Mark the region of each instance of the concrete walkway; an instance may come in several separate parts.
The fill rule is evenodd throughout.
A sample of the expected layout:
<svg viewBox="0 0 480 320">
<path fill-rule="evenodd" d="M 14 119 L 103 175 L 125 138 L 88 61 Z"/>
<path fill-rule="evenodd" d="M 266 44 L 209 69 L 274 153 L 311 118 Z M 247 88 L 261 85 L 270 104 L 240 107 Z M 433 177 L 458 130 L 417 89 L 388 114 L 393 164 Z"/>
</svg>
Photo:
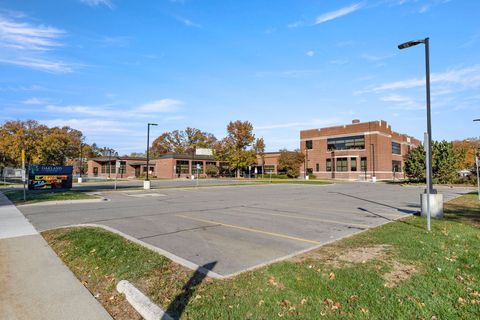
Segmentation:
<svg viewBox="0 0 480 320">
<path fill-rule="evenodd" d="M 46 319 L 52 320 L 59 319 L 84 319 L 95 320 L 112 319 L 105 310 L 56 255 L 41 236 L 17 208 L 0 192 L 0 316 L 1 320 Z"/>
</svg>

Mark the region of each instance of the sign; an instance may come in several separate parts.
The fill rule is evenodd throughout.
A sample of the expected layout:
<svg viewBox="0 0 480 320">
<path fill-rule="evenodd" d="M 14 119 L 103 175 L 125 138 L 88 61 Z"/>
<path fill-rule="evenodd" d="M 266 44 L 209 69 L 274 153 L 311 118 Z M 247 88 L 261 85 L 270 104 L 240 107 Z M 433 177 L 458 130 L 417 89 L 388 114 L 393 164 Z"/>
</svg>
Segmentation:
<svg viewBox="0 0 480 320">
<path fill-rule="evenodd" d="M 195 154 L 198 155 L 209 156 L 213 156 L 213 150 L 208 148 L 196 148 L 195 150 Z"/>
<path fill-rule="evenodd" d="M 200 170 L 201 169 L 201 165 L 199 164 L 196 165 L 197 170 Z"/>
<path fill-rule="evenodd" d="M 61 189 L 68 189 L 72 188 L 72 180 L 73 166 L 62 166 L 40 165 L 30 165 L 28 172 L 28 189 L 31 190 Z"/>
<path fill-rule="evenodd" d="M 120 161 L 116 161 L 115 165 L 116 169 L 119 169 L 121 165 Z"/>
<path fill-rule="evenodd" d="M 22 164 L 25 160 L 25 150 L 22 149 L 21 154 L 21 158 Z"/>
</svg>

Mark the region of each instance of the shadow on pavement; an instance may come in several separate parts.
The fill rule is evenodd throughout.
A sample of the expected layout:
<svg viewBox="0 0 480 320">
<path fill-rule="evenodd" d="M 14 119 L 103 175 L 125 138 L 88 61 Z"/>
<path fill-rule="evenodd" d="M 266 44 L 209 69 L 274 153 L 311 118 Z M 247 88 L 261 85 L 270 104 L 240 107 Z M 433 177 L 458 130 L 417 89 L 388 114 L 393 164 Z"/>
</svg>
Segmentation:
<svg viewBox="0 0 480 320">
<path fill-rule="evenodd" d="M 355 196 L 339 192 L 331 192 L 329 193 L 334 193 L 348 197 L 367 202 L 382 206 L 397 210 L 397 211 L 408 214 L 414 214 L 418 213 L 418 210 L 410 210 L 397 207 L 371 200 Z"/>
<path fill-rule="evenodd" d="M 183 291 L 178 295 L 174 299 L 167 308 L 166 313 L 174 319 L 180 319 L 194 292 L 196 287 L 205 279 L 206 275 L 206 271 L 213 269 L 217 263 L 217 261 L 214 261 L 199 267 L 192 276 L 182 289 Z"/>
</svg>

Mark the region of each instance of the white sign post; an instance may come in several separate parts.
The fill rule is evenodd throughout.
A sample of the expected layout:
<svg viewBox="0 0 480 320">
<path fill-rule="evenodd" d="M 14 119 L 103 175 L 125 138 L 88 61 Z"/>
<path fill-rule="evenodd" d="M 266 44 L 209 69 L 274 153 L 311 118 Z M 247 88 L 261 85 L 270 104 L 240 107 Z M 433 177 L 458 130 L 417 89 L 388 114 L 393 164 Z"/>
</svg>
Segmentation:
<svg viewBox="0 0 480 320">
<path fill-rule="evenodd" d="M 199 172 L 201 168 L 201 165 L 197 163 L 196 167 L 197 179 L 196 184 L 198 187 L 199 181 Z"/>
<path fill-rule="evenodd" d="M 117 184 L 118 172 L 120 168 L 120 161 L 117 160 L 115 163 L 115 170 L 116 168 L 115 173 L 116 173 L 114 185 L 114 190 L 118 189 L 117 188 Z M 148 171 L 148 168 L 147 169 Z"/>
<path fill-rule="evenodd" d="M 26 177 L 25 160 L 25 150 L 22 149 L 21 153 L 22 167 L 22 176 L 23 190 L 23 194 L 24 202 L 26 202 Z"/>
</svg>

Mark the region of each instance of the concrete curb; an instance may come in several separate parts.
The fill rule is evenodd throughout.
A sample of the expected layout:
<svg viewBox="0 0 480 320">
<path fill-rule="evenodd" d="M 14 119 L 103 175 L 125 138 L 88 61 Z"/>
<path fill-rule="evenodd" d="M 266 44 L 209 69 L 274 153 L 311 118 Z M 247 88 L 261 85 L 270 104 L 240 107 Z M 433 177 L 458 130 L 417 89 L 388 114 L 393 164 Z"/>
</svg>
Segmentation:
<svg viewBox="0 0 480 320">
<path fill-rule="evenodd" d="M 155 304 L 146 296 L 127 280 L 121 280 L 116 287 L 117 291 L 125 295 L 126 299 L 139 314 L 146 320 L 173 320 L 173 318 L 171 317 L 159 307 Z"/>
<path fill-rule="evenodd" d="M 79 204 L 90 203 L 94 203 L 99 202 L 110 201 L 110 199 L 104 197 L 98 194 L 94 193 L 86 193 L 100 198 L 95 199 L 89 199 L 67 200 L 61 200 L 47 201 L 32 203 L 22 204 L 18 204 L 15 206 L 20 207 L 37 206 L 58 205 L 70 204 L 74 204 L 81 203 Z"/>
<path fill-rule="evenodd" d="M 216 279 L 222 279 L 226 277 L 207 269 L 192 262 L 182 258 L 174 254 L 162 249 L 142 241 L 120 231 L 110 227 L 104 225 L 98 224 L 75 224 L 73 225 L 62 226 L 58 227 L 49 229 L 43 231 L 59 229 L 67 228 L 72 227 L 94 227 L 103 229 L 119 235 L 128 240 L 144 247 L 160 254 L 173 261 L 174 262 L 194 271 L 197 271 L 209 277 Z"/>
</svg>

